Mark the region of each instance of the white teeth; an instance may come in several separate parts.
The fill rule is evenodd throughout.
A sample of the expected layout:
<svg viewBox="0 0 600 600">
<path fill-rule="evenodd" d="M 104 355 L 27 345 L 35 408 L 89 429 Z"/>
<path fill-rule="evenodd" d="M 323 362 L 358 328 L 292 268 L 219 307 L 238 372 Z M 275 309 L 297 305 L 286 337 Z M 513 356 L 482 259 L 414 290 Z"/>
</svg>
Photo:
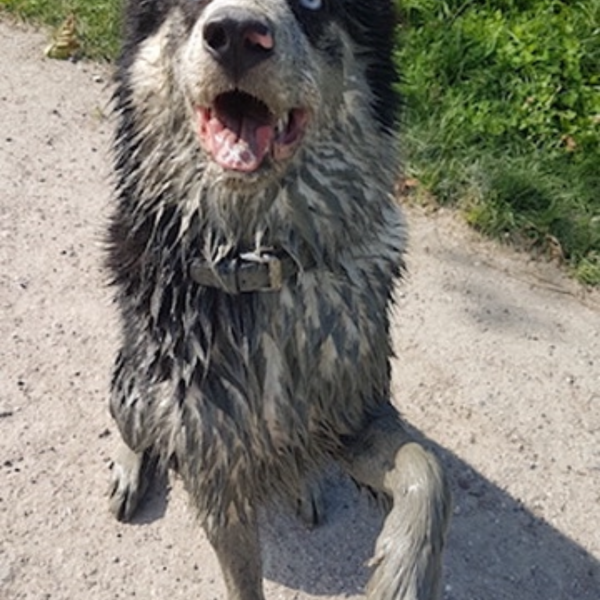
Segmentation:
<svg viewBox="0 0 600 600">
<path fill-rule="evenodd" d="M 287 113 L 285 116 L 280 118 L 277 122 L 275 128 L 275 133 L 276 135 L 280 135 L 287 130 L 289 124 L 290 118 L 290 114 L 292 113 Z"/>
</svg>

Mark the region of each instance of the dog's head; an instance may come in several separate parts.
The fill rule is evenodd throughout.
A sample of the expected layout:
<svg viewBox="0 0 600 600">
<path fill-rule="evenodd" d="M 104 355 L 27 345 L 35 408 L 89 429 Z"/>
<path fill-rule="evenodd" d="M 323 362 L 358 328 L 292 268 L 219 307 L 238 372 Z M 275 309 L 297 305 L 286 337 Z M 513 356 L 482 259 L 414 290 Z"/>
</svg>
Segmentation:
<svg viewBox="0 0 600 600">
<path fill-rule="evenodd" d="M 133 113 L 138 135 L 162 128 L 165 135 L 186 137 L 186 145 L 195 144 L 203 171 L 211 171 L 214 180 L 227 181 L 238 187 L 272 179 L 283 174 L 304 148 L 327 138 L 332 130 L 351 118 L 370 120 L 372 128 L 387 132 L 393 130 L 396 108 L 394 89 L 395 74 L 392 62 L 393 30 L 392 4 L 389 0 L 187 0 L 130 0 L 127 12 L 127 33 L 120 70 L 121 99 Z"/>
</svg>

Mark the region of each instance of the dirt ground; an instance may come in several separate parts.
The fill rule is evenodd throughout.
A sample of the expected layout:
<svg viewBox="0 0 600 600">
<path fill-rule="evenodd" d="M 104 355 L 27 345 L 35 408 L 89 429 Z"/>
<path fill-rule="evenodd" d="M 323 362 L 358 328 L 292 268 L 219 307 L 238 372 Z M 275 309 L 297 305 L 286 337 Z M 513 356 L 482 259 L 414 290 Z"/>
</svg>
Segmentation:
<svg viewBox="0 0 600 600">
<path fill-rule="evenodd" d="M 168 495 L 156 493 L 133 525 L 115 523 L 107 511 L 108 464 L 118 436 L 107 411 L 108 378 L 117 340 L 116 320 L 101 262 L 102 237 L 110 196 L 110 72 L 102 66 L 51 61 L 42 57 L 47 35 L 0 22 L 0 382 L 0 598 L 8 600 L 221 599 L 224 595 L 216 560 L 191 515 L 180 482 L 173 480 Z M 455 497 L 454 517 L 446 557 L 444 600 L 600 600 L 600 294 L 583 291 L 552 265 L 541 264 L 478 237 L 445 211 L 427 215 L 414 208 L 407 211 L 411 228 L 410 275 L 401 289 L 395 320 L 395 399 L 408 420 L 435 444 L 451 474 Z M 312 532 L 281 508 L 265 515 L 262 531 L 267 595 L 270 600 L 359 598 L 369 574 L 365 566 L 381 520 L 374 505 L 337 475 L 327 491 L 328 521 Z"/>
</svg>

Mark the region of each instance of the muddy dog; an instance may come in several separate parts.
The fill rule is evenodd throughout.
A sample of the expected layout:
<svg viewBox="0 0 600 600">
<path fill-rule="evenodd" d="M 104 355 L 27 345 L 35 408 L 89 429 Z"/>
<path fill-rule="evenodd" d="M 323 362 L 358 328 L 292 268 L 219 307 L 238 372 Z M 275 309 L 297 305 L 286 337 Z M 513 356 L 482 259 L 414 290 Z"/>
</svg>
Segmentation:
<svg viewBox="0 0 600 600">
<path fill-rule="evenodd" d="M 325 463 L 335 459 L 357 483 L 388 499 L 388 515 L 376 546 L 367 594 L 371 600 L 424 600 L 438 597 L 442 554 L 449 509 L 449 489 L 437 459 L 410 435 L 390 401 L 390 313 L 395 282 L 401 276 L 406 239 L 404 222 L 392 195 L 397 171 L 395 122 L 398 106 L 392 57 L 394 19 L 391 0 L 129 0 L 125 13 L 125 40 L 117 72 L 116 203 L 108 230 L 108 262 L 122 316 L 123 342 L 115 364 L 110 407 L 125 443 L 112 469 L 111 508 L 117 519 L 130 520 L 157 466 L 173 465 L 181 476 L 219 560 L 230 600 L 263 600 L 256 508 L 263 500 L 279 495 L 299 499 L 309 519 L 318 520 L 319 510 L 309 482 Z"/>
</svg>

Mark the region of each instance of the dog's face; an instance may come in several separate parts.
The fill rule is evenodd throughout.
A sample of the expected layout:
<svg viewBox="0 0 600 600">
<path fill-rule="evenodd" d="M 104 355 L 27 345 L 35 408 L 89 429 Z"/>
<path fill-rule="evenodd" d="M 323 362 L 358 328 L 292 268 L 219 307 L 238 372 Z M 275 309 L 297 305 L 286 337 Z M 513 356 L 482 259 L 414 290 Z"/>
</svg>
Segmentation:
<svg viewBox="0 0 600 600">
<path fill-rule="evenodd" d="M 340 39 L 331 33 L 331 19 L 325 0 L 295 0 L 291 3 L 281 0 L 215 0 L 190 12 L 190 33 L 182 53 L 179 75 L 192 116 L 199 142 L 208 157 L 224 171 L 250 175 L 279 168 L 292 159 L 309 131 L 315 131 L 318 124 L 323 127 L 324 107 L 340 106 L 343 89 L 341 59 L 343 50 Z M 311 38 L 316 44 L 327 45 L 320 51 L 315 51 Z"/>
<path fill-rule="evenodd" d="M 351 113 L 357 118 L 356 97 L 375 128 L 391 129 L 396 106 L 392 88 L 395 76 L 391 61 L 392 31 L 391 2 L 381 0 L 350 0 L 139 0 L 130 2 L 128 10 L 128 36 L 123 64 L 130 73 L 133 100 L 141 127 L 181 126 L 190 133 L 198 150 L 203 170 L 209 172 L 213 181 L 228 182 L 238 187 L 280 177 L 305 146 L 323 139 Z M 187 123 L 179 123 L 185 111 Z"/>
</svg>

